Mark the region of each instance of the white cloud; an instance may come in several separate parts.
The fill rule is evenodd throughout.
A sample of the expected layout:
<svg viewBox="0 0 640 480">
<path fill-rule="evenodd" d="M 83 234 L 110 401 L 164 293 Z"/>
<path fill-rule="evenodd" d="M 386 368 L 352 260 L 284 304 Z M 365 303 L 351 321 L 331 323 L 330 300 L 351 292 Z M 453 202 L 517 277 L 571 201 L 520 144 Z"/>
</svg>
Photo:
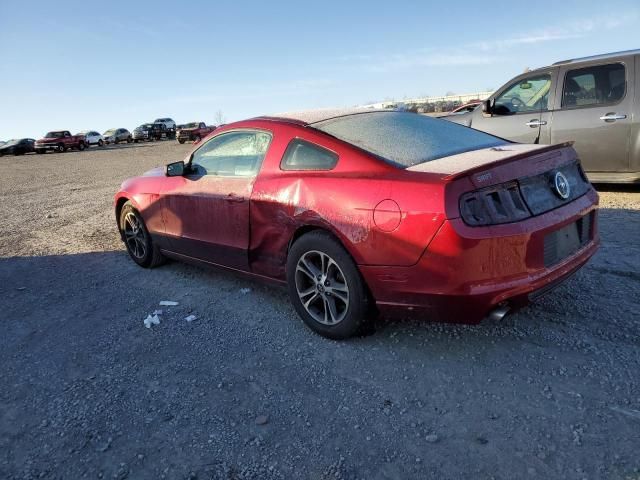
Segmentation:
<svg viewBox="0 0 640 480">
<path fill-rule="evenodd" d="M 482 40 L 465 44 L 454 48 L 444 47 L 439 49 L 431 48 L 417 49 L 402 53 L 380 54 L 376 55 L 368 53 L 343 55 L 335 59 L 338 63 L 343 63 L 353 67 L 371 72 L 382 73 L 419 67 L 448 66 L 467 66 L 495 64 L 507 60 L 506 55 L 522 45 L 531 45 L 583 38 L 595 33 L 613 29 L 636 22 L 640 16 L 639 11 L 629 11 L 623 16 L 600 16 L 596 18 L 586 18 L 565 22 L 561 25 L 525 32 L 508 37 Z"/>
</svg>

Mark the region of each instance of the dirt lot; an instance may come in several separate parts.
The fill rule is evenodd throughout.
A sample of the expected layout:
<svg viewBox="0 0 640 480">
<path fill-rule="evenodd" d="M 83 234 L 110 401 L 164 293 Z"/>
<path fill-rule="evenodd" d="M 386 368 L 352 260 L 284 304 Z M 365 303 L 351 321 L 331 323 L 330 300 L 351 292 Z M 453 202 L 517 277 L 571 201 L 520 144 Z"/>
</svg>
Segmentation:
<svg viewBox="0 0 640 480">
<path fill-rule="evenodd" d="M 164 142 L 65 153 L 0 158 L 0 478 L 149 478 L 254 478 L 377 478 L 539 478 L 640 479 L 640 188 L 603 189 L 600 222 L 603 245 L 596 257 L 574 278 L 536 304 L 500 322 L 468 327 L 413 321 L 377 321 L 375 334 L 346 342 L 331 342 L 312 333 L 299 321 L 284 292 L 224 273 L 173 263 L 151 271 L 134 266 L 118 239 L 112 211 L 112 196 L 123 179 L 184 156 L 191 146 Z M 142 320 L 156 308 L 164 308 L 161 324 L 148 331 Z M 160 300 L 178 300 L 177 307 L 158 307 Z M 198 316 L 192 323 L 183 320 L 189 313 Z"/>
</svg>

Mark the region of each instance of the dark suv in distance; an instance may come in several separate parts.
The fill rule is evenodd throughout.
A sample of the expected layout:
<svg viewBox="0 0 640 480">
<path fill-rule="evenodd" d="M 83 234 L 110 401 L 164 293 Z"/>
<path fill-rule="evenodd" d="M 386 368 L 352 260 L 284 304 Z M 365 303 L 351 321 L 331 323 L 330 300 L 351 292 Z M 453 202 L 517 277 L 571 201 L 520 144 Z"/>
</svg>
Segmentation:
<svg viewBox="0 0 640 480">
<path fill-rule="evenodd" d="M 23 155 L 35 151 L 34 146 L 35 140 L 30 138 L 24 138 L 20 139 L 14 139 L 10 140 L 5 143 L 0 145 L 0 156 L 7 155 Z"/>
<path fill-rule="evenodd" d="M 166 129 L 163 123 L 146 123 L 134 129 L 133 134 L 133 140 L 136 144 L 140 141 L 148 140 L 146 141 L 160 140 L 162 136 L 166 133 Z"/>
</svg>

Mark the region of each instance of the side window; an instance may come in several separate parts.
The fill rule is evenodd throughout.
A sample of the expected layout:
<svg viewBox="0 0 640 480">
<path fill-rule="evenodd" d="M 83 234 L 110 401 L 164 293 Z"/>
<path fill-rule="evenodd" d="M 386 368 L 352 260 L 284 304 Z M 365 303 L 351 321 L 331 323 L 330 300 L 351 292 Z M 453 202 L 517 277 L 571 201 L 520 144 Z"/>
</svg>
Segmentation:
<svg viewBox="0 0 640 480">
<path fill-rule="evenodd" d="M 191 166 L 197 175 L 242 176 L 255 176 L 258 172 L 265 156 L 271 140 L 271 134 L 260 131 L 235 131 L 216 136 L 207 142 L 193 154 Z"/>
<path fill-rule="evenodd" d="M 563 88 L 562 107 L 566 108 L 617 103 L 624 97 L 626 88 L 625 69 L 624 64 L 609 64 L 567 71 Z"/>
<path fill-rule="evenodd" d="M 281 169 L 286 170 L 330 170 L 334 168 L 338 160 L 338 155 L 326 149 L 300 139 L 294 139 L 289 143 L 281 162 Z"/>
<path fill-rule="evenodd" d="M 205 124 L 201 122 L 199 125 L 199 128 L 205 128 L 206 126 Z"/>
<path fill-rule="evenodd" d="M 551 85 L 551 80 L 550 75 L 545 74 L 520 80 L 516 83 L 510 86 L 495 99 L 493 113 L 500 115 L 507 115 L 528 112 L 547 110 L 548 106 L 548 97 Z"/>
</svg>

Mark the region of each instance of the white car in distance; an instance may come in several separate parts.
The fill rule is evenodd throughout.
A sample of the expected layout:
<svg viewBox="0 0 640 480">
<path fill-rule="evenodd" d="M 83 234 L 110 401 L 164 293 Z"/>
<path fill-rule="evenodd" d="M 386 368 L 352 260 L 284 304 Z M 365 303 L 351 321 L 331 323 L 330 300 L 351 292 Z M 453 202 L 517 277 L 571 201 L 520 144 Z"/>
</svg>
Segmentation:
<svg viewBox="0 0 640 480">
<path fill-rule="evenodd" d="M 95 131 L 90 131 L 86 130 L 78 133 L 77 135 L 85 135 L 85 144 L 88 146 L 97 145 L 101 148 L 104 144 L 103 136 L 99 132 Z"/>
</svg>

